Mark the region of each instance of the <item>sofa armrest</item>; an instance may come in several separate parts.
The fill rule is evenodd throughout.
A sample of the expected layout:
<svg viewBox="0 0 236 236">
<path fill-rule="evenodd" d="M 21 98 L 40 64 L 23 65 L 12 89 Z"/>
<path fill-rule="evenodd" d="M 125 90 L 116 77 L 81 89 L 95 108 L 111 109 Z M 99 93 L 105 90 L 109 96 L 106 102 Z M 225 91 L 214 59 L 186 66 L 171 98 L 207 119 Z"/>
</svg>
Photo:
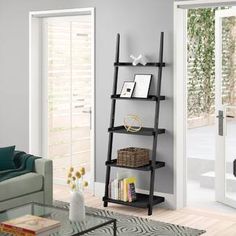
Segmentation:
<svg viewBox="0 0 236 236">
<path fill-rule="evenodd" d="M 35 169 L 36 173 L 43 175 L 44 179 L 43 187 L 44 193 L 44 203 L 47 204 L 52 205 L 53 197 L 53 170 L 52 165 L 53 167 L 52 160 L 41 158 L 42 159 L 37 159 L 35 162 Z"/>
</svg>

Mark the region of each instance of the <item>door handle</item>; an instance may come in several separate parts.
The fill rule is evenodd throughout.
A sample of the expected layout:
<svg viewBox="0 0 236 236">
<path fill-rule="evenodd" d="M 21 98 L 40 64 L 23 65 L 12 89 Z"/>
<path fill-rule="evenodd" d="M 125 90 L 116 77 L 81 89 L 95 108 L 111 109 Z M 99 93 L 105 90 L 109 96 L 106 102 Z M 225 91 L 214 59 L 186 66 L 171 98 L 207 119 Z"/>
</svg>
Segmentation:
<svg viewBox="0 0 236 236">
<path fill-rule="evenodd" d="M 233 173 L 236 178 L 236 158 L 233 162 Z"/>
<path fill-rule="evenodd" d="M 228 115 L 225 117 L 230 118 L 236 118 L 234 116 Z"/>
<path fill-rule="evenodd" d="M 91 113 L 91 111 L 81 111 L 84 113 Z"/>
<path fill-rule="evenodd" d="M 223 111 L 219 110 L 218 112 L 218 116 L 217 117 L 219 121 L 218 122 L 218 134 L 219 136 L 223 136 L 223 130 L 224 132 L 223 127 L 223 122 L 224 120 Z"/>
<path fill-rule="evenodd" d="M 92 128 L 92 114 L 91 116 L 92 112 L 91 107 L 89 107 L 89 110 L 84 110 L 81 112 L 89 114 L 90 124 L 90 131 Z"/>
</svg>

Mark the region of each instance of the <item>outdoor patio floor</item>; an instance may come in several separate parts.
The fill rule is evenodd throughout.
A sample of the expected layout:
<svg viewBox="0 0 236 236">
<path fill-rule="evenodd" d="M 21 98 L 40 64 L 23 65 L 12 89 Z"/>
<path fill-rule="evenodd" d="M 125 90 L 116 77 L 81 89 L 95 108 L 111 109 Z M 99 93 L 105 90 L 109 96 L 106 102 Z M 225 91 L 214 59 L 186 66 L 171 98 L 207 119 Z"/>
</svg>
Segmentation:
<svg viewBox="0 0 236 236">
<path fill-rule="evenodd" d="M 204 165 L 204 160 L 215 161 L 215 143 L 217 131 L 215 125 L 196 128 L 188 129 L 187 132 L 187 152 L 188 164 L 191 159 L 199 159 L 199 165 Z M 215 192 L 213 188 L 204 188 L 200 186 L 200 176 L 195 176 L 195 179 L 188 179 L 187 188 L 187 205 L 190 207 L 197 207 L 206 208 L 222 212 L 231 213 L 235 213 L 236 209 L 227 206 L 223 204 L 219 203 L 215 201 Z M 230 172 L 232 169 L 232 162 L 236 157 L 236 121 L 231 121 L 227 124 L 226 149 L 226 158 L 228 163 L 230 167 Z M 233 194 L 235 200 L 236 198 L 236 189 L 229 194 Z M 214 168 L 212 164 L 212 171 L 214 171 Z"/>
</svg>

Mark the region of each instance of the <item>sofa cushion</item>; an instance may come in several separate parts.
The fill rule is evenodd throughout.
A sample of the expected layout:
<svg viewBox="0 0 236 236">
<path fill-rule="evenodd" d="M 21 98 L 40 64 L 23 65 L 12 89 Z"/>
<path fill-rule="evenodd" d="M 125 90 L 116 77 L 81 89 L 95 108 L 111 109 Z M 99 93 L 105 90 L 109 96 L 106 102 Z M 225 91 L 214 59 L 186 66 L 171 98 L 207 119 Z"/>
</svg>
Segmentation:
<svg viewBox="0 0 236 236">
<path fill-rule="evenodd" d="M 5 200 L 14 198 L 42 190 L 43 186 L 43 176 L 36 173 L 29 173 L 13 178 L 0 182 L 0 193 L 1 191 L 0 197 L 0 201 L 5 201 Z"/>
<path fill-rule="evenodd" d="M 13 156 L 15 148 L 15 146 L 9 146 L 11 147 L 6 147 L 0 148 L 0 171 L 11 169 L 15 169 L 15 165 L 13 160 Z"/>
</svg>

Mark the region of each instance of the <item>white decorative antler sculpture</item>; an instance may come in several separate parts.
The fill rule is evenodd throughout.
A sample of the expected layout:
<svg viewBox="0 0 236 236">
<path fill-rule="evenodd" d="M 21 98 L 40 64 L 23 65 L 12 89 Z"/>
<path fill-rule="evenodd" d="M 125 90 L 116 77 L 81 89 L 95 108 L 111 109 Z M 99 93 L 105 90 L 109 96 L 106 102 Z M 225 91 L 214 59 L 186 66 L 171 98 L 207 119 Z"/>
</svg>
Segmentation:
<svg viewBox="0 0 236 236">
<path fill-rule="evenodd" d="M 131 63 L 135 66 L 139 64 L 141 64 L 145 66 L 147 63 L 147 58 L 141 54 L 137 57 L 136 57 L 132 55 L 130 55 L 131 59 L 133 59 L 133 63 Z"/>
</svg>

